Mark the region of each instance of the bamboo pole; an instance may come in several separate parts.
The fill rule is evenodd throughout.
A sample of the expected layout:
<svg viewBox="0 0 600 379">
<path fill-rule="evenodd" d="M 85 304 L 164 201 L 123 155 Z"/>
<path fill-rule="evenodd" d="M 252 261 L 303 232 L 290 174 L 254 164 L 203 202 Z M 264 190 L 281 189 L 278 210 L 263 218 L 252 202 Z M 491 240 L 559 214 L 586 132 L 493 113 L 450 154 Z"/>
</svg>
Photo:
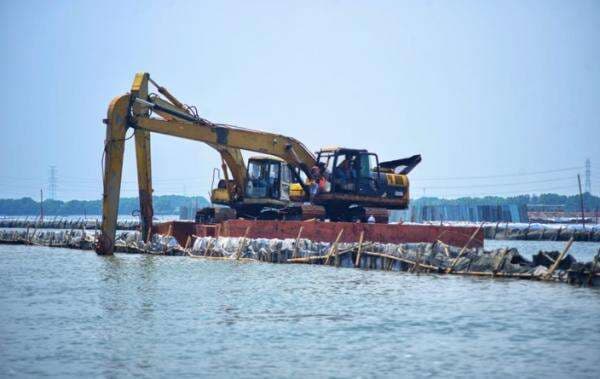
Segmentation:
<svg viewBox="0 0 600 379">
<path fill-rule="evenodd" d="M 572 236 L 567 243 L 565 247 L 556 260 L 545 275 L 544 274 L 544 279 L 549 280 L 554 272 L 558 267 L 560 263 L 563 259 L 566 254 L 574 241 L 574 237 Z"/>
<path fill-rule="evenodd" d="M 28 243 L 32 243 L 32 242 L 34 239 L 37 232 L 37 226 L 35 223 L 33 227 L 33 232 L 31 236 L 32 237 L 28 237 Z"/>
<path fill-rule="evenodd" d="M 432 245 L 432 250 L 434 246 L 439 243 L 444 243 L 441 241 L 441 237 L 449 231 L 447 230 L 445 230 L 438 234 L 438 235 L 434 240 L 433 244 Z"/>
<path fill-rule="evenodd" d="M 314 261 L 322 260 L 327 258 L 327 255 L 323 255 L 319 256 L 316 256 L 302 257 L 286 259 L 288 260 L 285 262 L 294 263 L 308 263 Z"/>
<path fill-rule="evenodd" d="M 345 254 L 351 252 L 355 251 L 357 249 L 356 247 L 346 248 L 348 249 L 339 250 L 337 251 L 336 256 L 340 256 Z"/>
<path fill-rule="evenodd" d="M 329 252 L 327 255 L 326 261 L 323 263 L 326 265 L 328 264 L 331 256 L 336 252 L 338 243 L 343 233 L 344 229 L 342 228 L 338 234 L 338 235 L 335 241 L 330 248 Z"/>
<path fill-rule="evenodd" d="M 363 244 L 364 233 L 364 229 L 360 234 L 359 241 L 358 250 L 355 263 L 355 267 L 360 267 L 360 262 Z"/>
<path fill-rule="evenodd" d="M 286 262 L 294 263 L 298 263 L 307 262 L 317 261 L 321 259 L 325 259 L 328 257 L 328 253 L 324 255 L 316 256 L 303 257 L 291 258 L 286 260 Z M 340 256 L 348 253 L 353 251 L 357 248 L 355 247 L 337 251 L 336 256 Z M 372 244 L 368 243 L 364 243 L 363 246 L 369 246 Z"/>
<path fill-rule="evenodd" d="M 481 223 L 477 229 L 475 231 L 470 237 L 466 244 L 463 247 L 457 256 L 452 262 L 451 264 L 446 271 L 448 273 L 452 272 L 453 269 L 456 264 L 466 250 L 469 245 L 481 229 L 484 223 Z"/>
<path fill-rule="evenodd" d="M 34 227 L 34 229 L 31 237 L 29 241 L 29 243 L 33 243 L 35 240 L 36 235 L 38 231 L 37 230 L 37 224 L 35 224 Z"/>
<path fill-rule="evenodd" d="M 302 234 L 303 228 L 303 226 L 300 226 L 295 242 L 292 258 L 297 258 L 299 250 L 299 242 Z"/>
<path fill-rule="evenodd" d="M 465 271 L 455 271 L 448 274 L 454 275 L 473 276 L 489 276 L 506 277 L 510 278 L 511 277 L 526 279 L 534 279 L 535 277 L 530 273 L 502 273 L 504 272 L 497 273 L 487 272 Z"/>
<path fill-rule="evenodd" d="M 386 264 L 387 262 L 385 269 L 386 271 L 390 271 L 393 265 L 394 261 L 388 258 L 383 258 L 386 259 Z"/>
<path fill-rule="evenodd" d="M 445 254 L 449 259 L 450 257 L 450 255 L 449 250 L 447 245 L 444 245 L 443 248 L 443 250 Z"/>
<path fill-rule="evenodd" d="M 432 250 L 433 248 L 433 247 L 439 245 L 443 247 L 447 247 L 451 246 L 438 239 L 435 243 L 432 244 Z"/>
<path fill-rule="evenodd" d="M 238 246 L 238 248 L 236 254 L 236 260 L 239 260 L 246 241 L 246 239 L 250 229 L 250 227 L 249 225 L 246 229 L 244 234 Z"/>
<path fill-rule="evenodd" d="M 219 256 L 202 256 L 189 254 L 188 256 L 192 258 L 198 259 L 215 260 L 230 260 L 230 258 L 229 257 Z M 237 261 L 242 262 L 256 262 L 256 260 L 252 258 L 241 258 Z"/>
<path fill-rule="evenodd" d="M 212 239 L 207 243 L 207 247 L 206 250 L 204 254 L 204 256 L 212 256 L 212 249 L 214 245 L 215 243 L 216 245 L 217 238 L 213 239 Z"/>
<path fill-rule="evenodd" d="M 555 259 L 554 259 L 548 255 L 544 252 L 540 252 L 544 257 L 548 259 L 551 263 L 555 263 Z"/>
<path fill-rule="evenodd" d="M 378 253 L 366 251 L 363 254 L 376 257 L 381 257 L 390 259 L 402 262 L 413 265 L 417 262 L 408 259 L 391 255 L 382 253 Z M 442 270 L 438 267 L 423 263 L 420 263 L 419 266 L 423 268 L 429 269 L 430 270 L 438 271 Z"/>
<path fill-rule="evenodd" d="M 412 267 L 409 271 L 410 272 L 414 272 L 418 273 L 419 266 L 421 255 L 421 248 L 420 248 L 417 250 L 416 259 Z"/>
</svg>

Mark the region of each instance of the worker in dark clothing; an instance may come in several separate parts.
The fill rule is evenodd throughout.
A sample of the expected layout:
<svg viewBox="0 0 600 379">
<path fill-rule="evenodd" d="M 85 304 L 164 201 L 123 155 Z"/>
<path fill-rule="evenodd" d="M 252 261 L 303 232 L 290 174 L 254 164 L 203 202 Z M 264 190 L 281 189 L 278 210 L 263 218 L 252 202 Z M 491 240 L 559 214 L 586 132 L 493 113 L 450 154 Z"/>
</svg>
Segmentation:
<svg viewBox="0 0 600 379">
<path fill-rule="evenodd" d="M 355 171 L 352 166 L 353 160 L 347 156 L 338 167 L 334 170 L 334 176 L 336 184 L 341 190 L 350 191 L 354 190 L 354 180 L 356 177 Z"/>
</svg>

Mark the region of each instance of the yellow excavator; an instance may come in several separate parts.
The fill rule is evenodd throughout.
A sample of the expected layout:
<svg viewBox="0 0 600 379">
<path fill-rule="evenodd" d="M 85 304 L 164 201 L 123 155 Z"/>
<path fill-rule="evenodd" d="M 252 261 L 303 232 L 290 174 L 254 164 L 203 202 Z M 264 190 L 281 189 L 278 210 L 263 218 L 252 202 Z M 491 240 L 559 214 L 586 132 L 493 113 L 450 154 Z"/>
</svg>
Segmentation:
<svg viewBox="0 0 600 379">
<path fill-rule="evenodd" d="M 204 142 L 219 152 L 222 158 L 225 179 L 210 193 L 213 203 L 231 206 L 240 213 L 257 216 L 271 212 L 269 217 L 293 217 L 308 201 L 312 207 L 322 209 L 325 218 L 332 220 L 366 220 L 369 207 L 379 209 L 406 209 L 409 201 L 409 183 L 407 175 L 421 160 L 420 155 L 380 163 L 377 155 L 362 149 L 336 148 L 323 148 L 315 155 L 296 139 L 278 134 L 241 128 L 230 125 L 214 123 L 200 117 L 195 107 L 184 105 L 167 90 L 151 79 L 149 73 L 137 73 L 130 92 L 115 98 L 110 104 L 105 122 L 107 126 L 104 154 L 104 182 L 102 233 L 96 251 L 101 254 L 113 253 L 122 171 L 124 147 L 127 129 L 132 129 L 135 139 L 142 235 L 146 238 L 153 216 L 150 141 L 151 132 Z M 250 157 L 247 168 L 240 150 L 262 153 L 271 157 Z M 322 181 L 316 192 L 312 183 L 316 169 Z M 157 88 L 158 94 L 150 93 L 150 84 Z M 227 168 L 232 173 L 229 179 Z"/>
<path fill-rule="evenodd" d="M 235 180 L 228 179 L 227 170 L 228 166 L 224 161 L 222 168 L 226 178 L 219 180 L 216 188 L 211 188 L 210 197 L 212 203 L 227 207 L 207 207 L 197 211 L 195 221 L 201 223 L 213 223 L 236 217 L 255 219 L 286 219 L 317 218 L 325 214 L 321 207 L 311 207 L 302 203 L 305 199 L 304 191 L 301 185 L 294 183 L 293 170 L 284 160 L 269 156 L 253 156 L 249 158 L 245 174 L 244 186 L 239 190 Z"/>
</svg>

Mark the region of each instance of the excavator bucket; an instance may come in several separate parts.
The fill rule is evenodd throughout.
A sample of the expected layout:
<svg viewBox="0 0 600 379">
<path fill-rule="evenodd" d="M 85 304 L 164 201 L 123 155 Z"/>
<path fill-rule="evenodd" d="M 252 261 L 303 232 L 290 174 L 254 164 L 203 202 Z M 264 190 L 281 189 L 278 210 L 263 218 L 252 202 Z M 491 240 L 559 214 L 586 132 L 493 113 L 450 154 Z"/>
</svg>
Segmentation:
<svg viewBox="0 0 600 379">
<path fill-rule="evenodd" d="M 404 168 L 396 173 L 405 175 L 411 172 L 422 160 L 421 155 L 413 155 L 413 156 L 406 158 L 383 162 L 379 163 L 379 167 L 381 168 L 395 171 L 398 167 L 403 166 Z"/>
</svg>

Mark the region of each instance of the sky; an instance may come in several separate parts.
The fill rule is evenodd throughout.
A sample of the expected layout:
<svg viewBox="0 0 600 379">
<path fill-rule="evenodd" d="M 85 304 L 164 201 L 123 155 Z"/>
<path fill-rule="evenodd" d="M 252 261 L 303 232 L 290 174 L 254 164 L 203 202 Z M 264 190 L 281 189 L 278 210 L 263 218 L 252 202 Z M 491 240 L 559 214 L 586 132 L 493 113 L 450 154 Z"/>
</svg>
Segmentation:
<svg viewBox="0 0 600 379">
<path fill-rule="evenodd" d="M 111 99 L 128 91 L 136 71 L 145 71 L 185 103 L 197 106 L 202 118 L 296 137 L 314 151 L 326 146 L 365 148 L 378 154 L 381 161 L 422 154 L 423 161 L 411 174 L 412 197 L 429 196 L 453 197 L 552 192 L 571 194 L 577 192 L 577 173 L 584 175 L 584 160 L 591 159 L 592 193 L 600 193 L 600 68 L 600 2 L 596 1 L 238 1 L 160 1 L 0 1 L 0 81 L 3 87 L 0 96 L 0 198 L 38 197 L 42 188 L 48 197 L 50 165 L 56 167 L 56 198 L 61 200 L 101 198 L 101 162 L 105 132 L 102 122 Z M 159 135 L 152 135 L 152 161 L 155 194 L 208 195 L 212 171 L 221 161 L 216 152 L 203 144 Z M 126 146 L 122 196 L 137 196 L 133 139 Z"/>
</svg>

